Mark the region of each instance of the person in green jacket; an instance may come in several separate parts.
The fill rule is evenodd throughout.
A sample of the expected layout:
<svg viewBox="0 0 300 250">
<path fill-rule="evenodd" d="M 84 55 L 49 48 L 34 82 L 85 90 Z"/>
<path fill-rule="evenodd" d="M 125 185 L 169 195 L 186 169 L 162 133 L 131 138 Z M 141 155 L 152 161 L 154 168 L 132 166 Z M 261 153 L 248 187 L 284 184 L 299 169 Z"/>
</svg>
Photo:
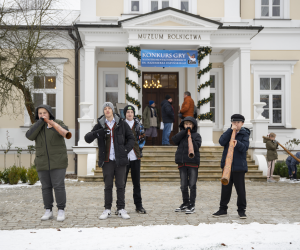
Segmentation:
<svg viewBox="0 0 300 250">
<path fill-rule="evenodd" d="M 157 108 L 155 107 L 156 105 L 154 101 L 150 100 L 149 102 L 149 106 L 146 107 L 142 115 L 143 123 L 143 125 L 146 131 L 145 133 L 146 137 L 152 137 L 152 145 L 155 145 L 155 140 L 157 136 L 157 128 L 159 128 L 160 121 L 159 120 L 159 113 Z"/>
<path fill-rule="evenodd" d="M 36 121 L 26 133 L 26 137 L 31 141 L 35 141 L 36 153 L 36 157 L 34 161 L 42 187 L 42 194 L 44 203 L 45 213 L 40 220 L 48 220 L 54 217 L 52 210 L 54 198 L 53 197 L 53 189 L 54 189 L 58 212 L 57 221 L 65 221 L 65 216 L 64 209 L 66 205 L 66 195 L 64 179 L 65 179 L 66 169 L 68 165 L 67 150 L 64 138 L 49 124 L 44 121 L 44 117 L 55 122 L 68 131 L 68 127 L 60 120 L 56 120 L 52 112 L 52 108 L 48 105 L 39 105 L 35 111 L 35 117 Z"/>
<path fill-rule="evenodd" d="M 277 148 L 278 148 L 278 144 L 276 140 L 275 141 L 276 135 L 275 133 L 270 133 L 269 136 L 270 139 L 264 139 L 264 143 L 266 143 L 267 155 L 268 170 L 267 173 L 267 182 L 276 182 L 272 177 L 275 167 L 275 160 L 278 159 Z"/>
</svg>

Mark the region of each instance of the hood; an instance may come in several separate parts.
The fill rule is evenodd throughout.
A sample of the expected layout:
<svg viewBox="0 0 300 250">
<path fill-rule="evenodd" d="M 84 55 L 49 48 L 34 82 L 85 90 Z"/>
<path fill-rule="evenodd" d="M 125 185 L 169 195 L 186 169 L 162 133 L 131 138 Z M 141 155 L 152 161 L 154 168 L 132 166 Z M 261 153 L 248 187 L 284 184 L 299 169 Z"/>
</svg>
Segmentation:
<svg viewBox="0 0 300 250">
<path fill-rule="evenodd" d="M 161 107 L 167 103 L 169 103 L 171 105 L 168 101 L 169 100 L 163 100 L 161 103 Z"/>
<path fill-rule="evenodd" d="M 101 115 L 103 116 L 100 116 L 97 120 L 100 125 L 104 128 L 105 128 L 105 122 L 106 120 L 105 115 Z M 114 118 L 116 122 L 116 124 L 119 124 L 120 121 L 124 119 L 120 118 L 120 115 L 116 114 L 114 114 Z"/>
<path fill-rule="evenodd" d="M 242 127 L 240 131 L 238 132 L 241 133 L 246 134 L 247 133 L 250 137 L 250 133 L 251 133 L 249 129 L 245 127 Z"/>
<path fill-rule="evenodd" d="M 179 126 L 180 129 L 182 130 L 186 129 L 184 127 L 184 121 L 190 121 L 194 124 L 194 128 L 193 126 L 192 132 L 197 132 L 197 122 L 195 118 L 188 116 L 189 117 L 184 118 L 181 122 Z"/>
<path fill-rule="evenodd" d="M 51 106 L 42 104 L 43 105 L 39 105 L 35 110 L 35 120 L 39 120 L 38 114 L 38 110 L 39 108 L 43 108 L 47 110 L 49 112 L 50 116 L 50 120 L 55 120 L 55 118 L 52 112 L 52 110 Z"/>
<path fill-rule="evenodd" d="M 263 143 L 267 143 L 270 139 L 263 138 Z"/>
</svg>

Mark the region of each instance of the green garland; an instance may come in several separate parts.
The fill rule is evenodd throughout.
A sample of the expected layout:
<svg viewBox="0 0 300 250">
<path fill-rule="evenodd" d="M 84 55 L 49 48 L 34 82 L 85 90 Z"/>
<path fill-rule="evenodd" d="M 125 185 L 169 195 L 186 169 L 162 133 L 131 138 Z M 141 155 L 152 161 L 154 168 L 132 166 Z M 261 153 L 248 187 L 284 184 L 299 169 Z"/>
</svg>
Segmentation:
<svg viewBox="0 0 300 250">
<path fill-rule="evenodd" d="M 198 71 L 197 76 L 198 74 L 198 78 L 199 80 L 201 76 L 210 71 L 212 67 L 212 63 L 208 63 L 210 64 L 205 68 L 201 70 Z"/>
<path fill-rule="evenodd" d="M 126 100 L 132 103 L 138 107 L 139 110 L 141 108 L 141 104 L 140 104 L 139 100 L 135 100 L 137 99 L 130 97 L 127 93 L 126 96 Z"/>
<path fill-rule="evenodd" d="M 127 53 L 130 53 L 131 54 L 139 60 L 141 59 L 140 52 L 141 51 L 140 47 L 136 46 L 137 47 L 130 46 L 125 48 Z"/>
<path fill-rule="evenodd" d="M 139 78 L 141 75 L 141 71 L 138 69 L 134 67 L 136 66 L 131 65 L 127 60 L 126 65 L 126 67 L 131 71 L 136 72 L 138 75 Z"/>
<path fill-rule="evenodd" d="M 213 97 L 212 93 L 211 95 L 210 93 L 210 97 L 206 98 L 203 99 L 198 101 L 197 108 L 201 108 L 199 107 L 211 101 Z"/>
<path fill-rule="evenodd" d="M 203 59 L 203 58 L 209 54 L 211 54 L 212 50 L 211 47 L 201 47 L 203 48 L 198 48 L 198 54 L 197 58 L 199 63 L 200 65 L 200 63 Z"/>
<path fill-rule="evenodd" d="M 140 120 L 143 118 L 141 117 L 143 116 L 139 115 L 134 116 Z"/>
<path fill-rule="evenodd" d="M 131 86 L 137 89 L 138 91 L 139 94 L 141 89 L 141 88 L 136 82 L 129 80 L 128 76 L 127 78 L 126 76 L 125 81 L 126 84 Z"/>
<path fill-rule="evenodd" d="M 212 82 L 212 80 L 208 80 L 210 81 L 206 81 L 205 83 L 198 86 L 198 91 L 199 93 L 202 88 L 210 86 Z"/>
<path fill-rule="evenodd" d="M 198 115 L 198 120 L 212 120 L 213 116 L 213 113 L 212 112 L 208 112 L 208 113 Z"/>
</svg>

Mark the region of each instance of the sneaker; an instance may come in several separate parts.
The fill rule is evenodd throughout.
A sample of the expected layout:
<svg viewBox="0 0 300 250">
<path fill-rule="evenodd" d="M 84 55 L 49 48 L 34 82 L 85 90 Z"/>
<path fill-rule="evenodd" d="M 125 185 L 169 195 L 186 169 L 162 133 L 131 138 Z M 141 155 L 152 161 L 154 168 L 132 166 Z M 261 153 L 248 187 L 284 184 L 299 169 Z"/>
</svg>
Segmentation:
<svg viewBox="0 0 300 250">
<path fill-rule="evenodd" d="M 223 210 L 220 210 L 218 211 L 211 216 L 215 217 L 222 217 L 227 216 L 227 211 Z"/>
<path fill-rule="evenodd" d="M 130 217 L 125 209 L 121 209 L 119 210 L 118 211 L 118 216 L 124 219 L 130 219 Z"/>
<path fill-rule="evenodd" d="M 245 213 L 245 211 L 240 211 L 238 212 L 240 219 L 247 219 L 247 217 Z"/>
<path fill-rule="evenodd" d="M 138 207 L 140 208 L 136 208 L 136 212 L 140 214 L 146 214 L 147 213 L 145 209 L 142 207 Z"/>
<path fill-rule="evenodd" d="M 290 177 L 290 181 L 294 181 L 294 178 L 292 177 Z"/>
<path fill-rule="evenodd" d="M 194 204 L 190 204 L 187 208 L 185 212 L 187 214 L 193 214 L 195 211 L 195 205 Z"/>
<path fill-rule="evenodd" d="M 269 178 L 268 177 L 267 182 L 274 183 L 277 181 L 273 180 L 275 179 Z"/>
<path fill-rule="evenodd" d="M 41 218 L 42 221 L 45 221 L 53 218 L 53 213 L 50 209 L 46 209 L 45 213 Z"/>
<path fill-rule="evenodd" d="M 184 202 L 181 206 L 176 209 L 175 208 L 175 212 L 185 212 L 187 208 L 189 205 L 190 204 L 185 203 Z"/>
<path fill-rule="evenodd" d="M 105 209 L 102 214 L 103 215 L 100 215 L 99 219 L 102 220 L 104 220 L 108 218 L 109 217 L 111 217 L 111 210 L 109 209 Z"/>
<path fill-rule="evenodd" d="M 59 222 L 63 222 L 65 219 L 65 214 L 64 210 L 59 209 L 58 211 L 57 220 Z"/>
</svg>

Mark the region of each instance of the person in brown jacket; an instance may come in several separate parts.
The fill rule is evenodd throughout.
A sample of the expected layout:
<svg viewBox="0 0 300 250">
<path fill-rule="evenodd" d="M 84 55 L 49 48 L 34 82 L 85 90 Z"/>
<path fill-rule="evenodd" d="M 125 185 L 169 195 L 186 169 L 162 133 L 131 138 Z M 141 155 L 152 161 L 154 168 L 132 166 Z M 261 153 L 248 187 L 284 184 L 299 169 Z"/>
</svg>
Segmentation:
<svg viewBox="0 0 300 250">
<path fill-rule="evenodd" d="M 264 139 L 264 143 L 266 143 L 267 155 L 268 170 L 267 173 L 267 182 L 276 182 L 272 177 L 275 167 L 275 160 L 278 159 L 277 148 L 278 150 L 278 144 L 276 140 L 275 141 L 276 135 L 275 133 L 270 133 L 269 136 L 270 140 Z"/>
<path fill-rule="evenodd" d="M 178 112 L 182 114 L 182 119 L 189 116 L 192 117 L 194 117 L 194 102 L 192 98 L 191 97 L 191 93 L 187 91 L 185 92 L 184 93 L 184 102 L 183 102 L 181 110 Z"/>
</svg>

